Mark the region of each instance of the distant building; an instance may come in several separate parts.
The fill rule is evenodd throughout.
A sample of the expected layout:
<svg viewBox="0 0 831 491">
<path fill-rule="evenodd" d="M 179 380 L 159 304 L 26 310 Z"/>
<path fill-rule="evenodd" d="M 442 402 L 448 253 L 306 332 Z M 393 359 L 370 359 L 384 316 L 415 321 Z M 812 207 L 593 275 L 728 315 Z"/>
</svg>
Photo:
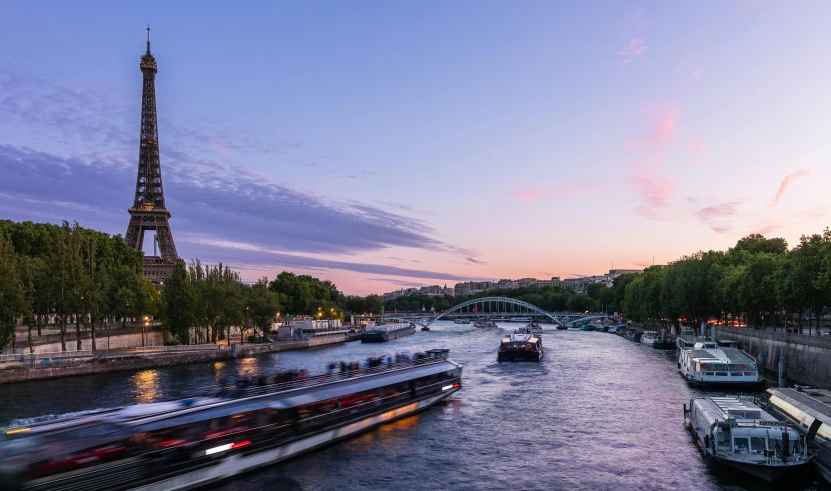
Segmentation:
<svg viewBox="0 0 831 491">
<path fill-rule="evenodd" d="M 642 270 L 634 269 L 613 269 L 609 271 L 609 276 L 613 279 L 619 276 L 627 274 L 638 274 L 642 273 Z"/>
</svg>

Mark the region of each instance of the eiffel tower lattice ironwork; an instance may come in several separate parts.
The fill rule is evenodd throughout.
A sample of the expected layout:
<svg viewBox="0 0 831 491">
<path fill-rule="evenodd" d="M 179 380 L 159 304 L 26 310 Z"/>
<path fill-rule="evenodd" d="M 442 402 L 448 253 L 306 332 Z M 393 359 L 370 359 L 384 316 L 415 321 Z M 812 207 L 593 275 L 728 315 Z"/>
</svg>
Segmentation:
<svg viewBox="0 0 831 491">
<path fill-rule="evenodd" d="M 159 155 L 155 89 L 155 76 L 157 72 L 157 63 L 150 50 L 150 29 L 148 25 L 147 51 L 141 58 L 140 67 L 143 77 L 140 146 L 136 187 L 133 207 L 129 209 L 130 219 L 125 239 L 129 247 L 142 251 L 145 231 L 154 229 L 159 248 L 159 257 L 145 257 L 144 266 L 144 276 L 155 283 L 161 283 L 168 275 L 178 259 L 169 223 L 170 214 L 165 205 Z"/>
</svg>

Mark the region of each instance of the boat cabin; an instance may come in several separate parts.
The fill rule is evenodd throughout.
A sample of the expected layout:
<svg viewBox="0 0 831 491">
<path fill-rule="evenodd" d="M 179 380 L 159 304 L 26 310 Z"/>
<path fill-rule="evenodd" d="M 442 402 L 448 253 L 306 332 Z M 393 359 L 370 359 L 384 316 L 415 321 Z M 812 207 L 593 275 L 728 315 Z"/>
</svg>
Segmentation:
<svg viewBox="0 0 831 491">
<path fill-rule="evenodd" d="M 763 375 L 758 371 L 755 359 L 747 353 L 734 347 L 721 347 L 717 342 L 709 341 L 698 341 L 691 347 L 685 347 L 680 350 L 678 365 L 683 376 L 691 383 L 701 385 L 727 385 L 760 384 L 764 383 Z"/>
</svg>

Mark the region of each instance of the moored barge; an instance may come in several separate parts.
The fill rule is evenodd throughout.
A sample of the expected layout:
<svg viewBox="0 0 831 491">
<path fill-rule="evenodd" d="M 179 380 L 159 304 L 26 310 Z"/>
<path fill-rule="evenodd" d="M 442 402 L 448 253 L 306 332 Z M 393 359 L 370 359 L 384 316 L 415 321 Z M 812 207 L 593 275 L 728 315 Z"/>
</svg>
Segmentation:
<svg viewBox="0 0 831 491">
<path fill-rule="evenodd" d="M 402 337 L 414 334 L 416 331 L 414 322 L 405 322 L 403 323 L 397 323 L 381 325 L 368 328 L 361 334 L 361 343 L 376 343 L 392 341 Z"/>
<path fill-rule="evenodd" d="M 718 343 L 711 341 L 698 341 L 691 347 L 681 349 L 679 354 L 678 367 L 681 374 L 689 384 L 696 386 L 758 388 L 763 387 L 765 383 L 764 375 L 758 369 L 755 358 L 740 349 L 733 347 L 721 347 Z"/>
<path fill-rule="evenodd" d="M 0 431 L 0 481 L 5 489 L 67 490 L 136 490 L 189 489 L 209 484 L 243 472 L 278 462 L 370 429 L 381 424 L 414 414 L 450 396 L 461 388 L 462 366 L 447 359 L 447 350 L 432 350 L 421 359 L 293 381 L 223 390 L 214 396 L 140 405 L 86 415 L 9 428 Z"/>
<path fill-rule="evenodd" d="M 745 472 L 769 482 L 796 470 L 804 470 L 810 459 L 805 439 L 795 428 L 766 412 L 751 398 L 735 396 L 723 397 L 697 396 L 690 400 L 689 409 L 685 406 L 684 413 L 696 442 L 706 455 L 721 463 Z"/>
</svg>

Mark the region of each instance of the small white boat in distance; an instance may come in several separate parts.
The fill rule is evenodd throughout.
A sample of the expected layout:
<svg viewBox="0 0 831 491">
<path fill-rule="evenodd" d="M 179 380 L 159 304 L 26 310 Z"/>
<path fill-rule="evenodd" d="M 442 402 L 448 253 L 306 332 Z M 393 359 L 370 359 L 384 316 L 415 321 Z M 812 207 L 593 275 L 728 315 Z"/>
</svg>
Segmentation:
<svg viewBox="0 0 831 491">
<path fill-rule="evenodd" d="M 470 324 L 470 320 L 465 318 L 458 318 L 453 322 L 456 324 Z"/>
<path fill-rule="evenodd" d="M 645 345 L 652 346 L 658 338 L 658 335 L 656 331 L 643 331 L 643 333 L 640 342 Z"/>
<path fill-rule="evenodd" d="M 526 327 L 527 331 L 532 334 L 542 334 L 543 330 L 539 324 L 535 323 L 529 323 Z"/>
<path fill-rule="evenodd" d="M 721 463 L 743 471 L 769 482 L 795 470 L 805 470 L 810 458 L 805 440 L 795 428 L 784 422 L 778 420 L 758 406 L 753 398 L 737 396 L 720 397 L 696 396 L 691 399 L 689 407 L 684 407 L 685 417 L 697 443 L 706 454 Z"/>
<path fill-rule="evenodd" d="M 530 317 L 514 317 L 509 320 L 512 322 L 519 322 L 526 323 L 530 323 L 534 320 Z"/>
</svg>

